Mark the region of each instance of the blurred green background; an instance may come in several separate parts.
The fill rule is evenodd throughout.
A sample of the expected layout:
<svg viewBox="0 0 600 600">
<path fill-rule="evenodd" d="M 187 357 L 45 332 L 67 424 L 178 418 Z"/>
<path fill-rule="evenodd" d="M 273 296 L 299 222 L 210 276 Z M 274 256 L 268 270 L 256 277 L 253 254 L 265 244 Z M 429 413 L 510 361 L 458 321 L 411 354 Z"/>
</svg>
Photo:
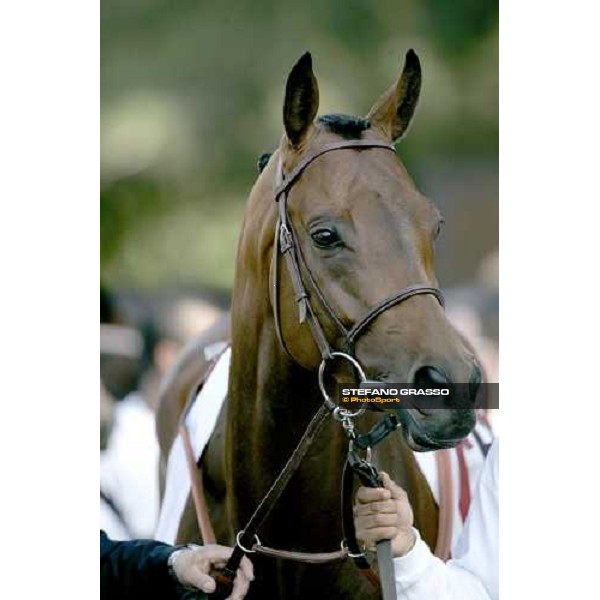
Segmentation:
<svg viewBox="0 0 600 600">
<path fill-rule="evenodd" d="M 480 278 L 482 265 L 498 246 L 498 3 L 481 0 L 335 0 L 295 2 L 273 1 L 101 0 L 101 276 L 105 286 L 153 290 L 181 287 L 229 289 L 233 278 L 236 244 L 247 195 L 255 179 L 257 155 L 276 148 L 283 130 L 281 117 L 285 80 L 293 64 L 306 49 L 311 51 L 321 93 L 320 113 L 337 112 L 362 115 L 399 74 L 406 49 L 413 47 L 421 57 L 424 79 L 420 106 L 409 136 L 399 146 L 399 153 L 420 189 L 440 204 L 447 222 L 438 250 L 438 271 L 442 285 L 454 286 Z"/>
</svg>

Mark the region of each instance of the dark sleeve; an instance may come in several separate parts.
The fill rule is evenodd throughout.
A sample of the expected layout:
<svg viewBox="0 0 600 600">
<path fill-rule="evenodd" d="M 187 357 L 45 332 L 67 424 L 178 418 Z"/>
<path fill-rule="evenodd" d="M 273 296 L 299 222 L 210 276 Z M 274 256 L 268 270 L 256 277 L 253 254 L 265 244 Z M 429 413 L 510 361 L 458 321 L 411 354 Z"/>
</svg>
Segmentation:
<svg viewBox="0 0 600 600">
<path fill-rule="evenodd" d="M 100 531 L 100 556 L 101 600 L 112 600 L 125 599 L 132 600 L 138 598 L 161 598 L 161 600 L 174 600 L 180 598 L 177 585 L 169 573 L 167 560 L 176 547 L 152 540 L 113 541 L 108 538 L 105 532 Z"/>
</svg>

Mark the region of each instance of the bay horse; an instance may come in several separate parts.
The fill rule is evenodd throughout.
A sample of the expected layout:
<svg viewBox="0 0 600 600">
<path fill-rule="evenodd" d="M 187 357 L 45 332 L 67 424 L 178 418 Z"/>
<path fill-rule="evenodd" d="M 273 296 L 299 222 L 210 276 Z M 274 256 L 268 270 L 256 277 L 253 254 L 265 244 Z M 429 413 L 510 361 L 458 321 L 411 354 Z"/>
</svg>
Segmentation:
<svg viewBox="0 0 600 600">
<path fill-rule="evenodd" d="M 228 396 L 202 460 L 202 479 L 217 542 L 231 546 L 288 458 L 322 400 L 316 373 L 323 357 L 311 327 L 298 319 L 298 291 L 277 250 L 278 203 L 273 189 L 308 157 L 317 155 L 288 192 L 287 211 L 302 259 L 300 276 L 327 344 L 332 348 L 343 348 L 346 331 L 383 300 L 410 286 L 438 286 L 434 271 L 434 243 L 443 219 L 431 201 L 419 193 L 399 158 L 388 148 L 405 135 L 416 109 L 421 87 L 421 65 L 416 53 L 408 51 L 402 74 L 364 118 L 333 115 L 317 117 L 319 94 L 310 54 L 303 55 L 288 75 L 283 111 L 285 134 L 251 190 L 239 242 L 230 321 L 232 349 Z M 481 380 L 481 370 L 471 349 L 449 322 L 436 294 L 420 293 L 379 311 L 354 342 L 353 353 L 371 380 L 416 383 L 468 383 L 467 390 L 474 395 Z M 347 440 L 338 422 L 327 422 L 260 533 L 261 540 L 272 547 L 313 552 L 337 550 L 342 536 L 340 521 L 340 475 L 346 458 Z M 449 404 L 444 410 L 412 409 L 412 425 L 388 437 L 374 452 L 375 462 L 406 490 L 414 509 L 416 526 L 431 548 L 437 537 L 438 506 L 411 452 L 452 446 L 469 433 L 475 422 L 474 410 Z M 253 556 L 257 576 L 249 591 L 248 599 L 376 599 L 380 595 L 349 561 L 317 566 Z M 175 436 L 177 420 L 184 407 L 181 398 L 167 393 L 159 409 L 158 430 L 164 462 Z M 179 526 L 178 543 L 201 540 L 190 499 Z M 340 148 L 321 154 L 324 148 L 350 140 L 364 140 L 365 147 Z M 360 427 L 372 427 L 379 417 L 369 410 L 361 419 Z M 279 282 L 273 280 L 280 267 Z"/>
</svg>

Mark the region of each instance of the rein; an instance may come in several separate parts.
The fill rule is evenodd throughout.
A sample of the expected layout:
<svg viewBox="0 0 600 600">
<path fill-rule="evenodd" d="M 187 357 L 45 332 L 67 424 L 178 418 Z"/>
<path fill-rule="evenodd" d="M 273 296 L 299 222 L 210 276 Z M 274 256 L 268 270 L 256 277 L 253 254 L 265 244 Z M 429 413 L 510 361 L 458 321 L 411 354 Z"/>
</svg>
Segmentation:
<svg viewBox="0 0 600 600">
<path fill-rule="evenodd" d="M 358 476 L 363 484 L 373 487 L 381 485 L 379 474 L 370 461 L 371 449 L 401 425 L 393 414 L 386 416 L 366 434 L 357 434 L 353 421 L 365 412 L 366 408 L 351 411 L 337 406 L 327 393 L 324 381 L 327 364 L 336 357 L 349 361 L 364 383 L 367 379 L 361 366 L 354 356 L 355 342 L 382 313 L 412 297 L 419 295 L 433 295 L 443 307 L 445 305 L 440 289 L 424 283 L 413 284 L 382 300 L 371 308 L 349 328 L 342 323 L 316 282 L 303 256 L 294 227 L 289 216 L 287 203 L 291 189 L 309 165 L 326 153 L 347 149 L 363 150 L 379 148 L 395 152 L 395 147 L 386 143 L 366 140 L 352 140 L 329 144 L 303 158 L 293 170 L 285 176 L 281 159 L 278 163 L 274 195 L 279 208 L 271 267 L 273 271 L 272 302 L 275 326 L 280 345 L 295 363 L 283 337 L 280 316 L 279 285 L 279 255 L 283 257 L 292 285 L 300 323 L 307 323 L 321 355 L 321 362 L 318 372 L 318 382 L 323 398 L 323 402 L 309 424 L 292 454 L 244 528 L 238 532 L 233 552 L 222 572 L 216 574 L 218 587 L 213 597 L 224 598 L 230 593 L 237 570 L 244 555 L 258 552 L 263 555 L 312 563 L 332 562 L 350 557 L 375 586 L 381 585 L 384 600 L 396 598 L 390 540 L 383 540 L 377 544 L 379 579 L 372 569 L 356 539 L 352 509 L 353 476 Z M 277 550 L 262 546 L 257 534 L 266 520 L 324 424 L 330 416 L 341 423 L 348 438 L 348 455 L 342 478 L 342 511 L 344 538 L 339 551 L 323 553 L 305 553 Z M 305 285 L 304 273 L 315 296 L 328 314 L 343 338 L 343 346 L 339 351 L 331 346 L 311 302 L 311 297 Z M 360 458 L 359 451 L 366 451 L 366 458 Z"/>
</svg>

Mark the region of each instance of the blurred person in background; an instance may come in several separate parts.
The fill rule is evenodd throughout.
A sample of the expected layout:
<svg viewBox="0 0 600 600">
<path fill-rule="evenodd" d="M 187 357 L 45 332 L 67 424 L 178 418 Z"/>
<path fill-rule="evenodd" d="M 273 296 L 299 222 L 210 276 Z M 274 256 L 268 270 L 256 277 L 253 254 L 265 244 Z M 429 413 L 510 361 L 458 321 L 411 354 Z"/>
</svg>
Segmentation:
<svg viewBox="0 0 600 600">
<path fill-rule="evenodd" d="M 498 383 L 498 312 L 499 306 L 498 269 L 498 253 L 497 249 L 484 256 L 479 265 L 477 276 L 471 281 L 463 285 L 454 287 L 447 290 L 447 313 L 448 317 L 461 334 L 471 343 L 482 363 L 488 383 Z"/>
<path fill-rule="evenodd" d="M 100 373 L 101 377 L 100 406 L 100 525 L 114 537 L 120 539 L 129 539 L 134 536 L 123 506 L 123 490 L 126 486 L 127 476 L 119 471 L 114 449 L 115 439 L 120 436 L 122 420 L 117 402 L 136 388 L 140 364 L 142 338 L 136 330 L 126 325 L 124 316 L 117 306 L 116 297 L 106 288 L 101 285 L 100 296 Z M 119 433 L 115 437 L 115 426 Z"/>
<path fill-rule="evenodd" d="M 159 503 L 158 468 L 159 449 L 155 431 L 155 407 L 159 381 L 174 360 L 179 346 L 177 341 L 157 332 L 153 324 L 146 324 L 139 330 L 133 329 L 120 331 L 120 335 L 138 336 L 141 341 L 141 354 L 138 358 L 139 369 L 137 387 L 113 404 L 113 425 L 106 448 L 101 455 L 101 493 L 108 498 L 126 526 L 126 531 L 115 531 L 110 523 L 100 523 L 109 535 L 123 539 L 134 537 L 151 537 L 155 527 Z"/>
<path fill-rule="evenodd" d="M 139 331 L 134 327 L 130 325 L 132 319 L 127 316 L 119 305 L 115 296 L 106 287 L 100 287 L 100 368 L 101 382 L 110 396 L 115 400 L 119 401 L 130 392 L 136 389 L 139 380 L 142 354 L 143 350 L 143 340 Z"/>
<path fill-rule="evenodd" d="M 152 537 L 158 516 L 159 502 L 159 448 L 156 434 L 155 415 L 160 383 L 172 365 L 185 342 L 221 315 L 220 309 L 210 304 L 183 298 L 151 309 L 153 299 L 142 295 L 130 302 L 129 311 L 125 311 L 115 298 L 104 290 L 101 294 L 101 376 L 106 389 L 101 396 L 103 412 L 111 417 L 110 434 L 104 433 L 105 440 L 101 446 L 101 527 L 112 537 L 123 540 Z"/>
<path fill-rule="evenodd" d="M 465 302 L 455 303 L 449 302 L 447 309 L 448 318 L 456 328 L 472 345 L 480 361 L 485 373 L 487 383 L 498 383 L 498 352 L 497 343 L 484 332 L 482 318 L 477 309 L 472 302 Z"/>
<path fill-rule="evenodd" d="M 113 536 L 123 539 L 129 539 L 132 535 L 121 511 L 114 501 L 103 488 L 101 484 L 100 491 L 100 520 L 101 526 L 109 530 Z M 101 454 L 106 451 L 114 423 L 114 408 L 115 402 L 113 397 L 109 393 L 101 381 L 100 392 L 100 446 Z"/>
<path fill-rule="evenodd" d="M 114 401 L 104 386 L 101 381 L 100 386 L 100 451 L 106 450 L 108 443 L 114 420 Z"/>
</svg>

